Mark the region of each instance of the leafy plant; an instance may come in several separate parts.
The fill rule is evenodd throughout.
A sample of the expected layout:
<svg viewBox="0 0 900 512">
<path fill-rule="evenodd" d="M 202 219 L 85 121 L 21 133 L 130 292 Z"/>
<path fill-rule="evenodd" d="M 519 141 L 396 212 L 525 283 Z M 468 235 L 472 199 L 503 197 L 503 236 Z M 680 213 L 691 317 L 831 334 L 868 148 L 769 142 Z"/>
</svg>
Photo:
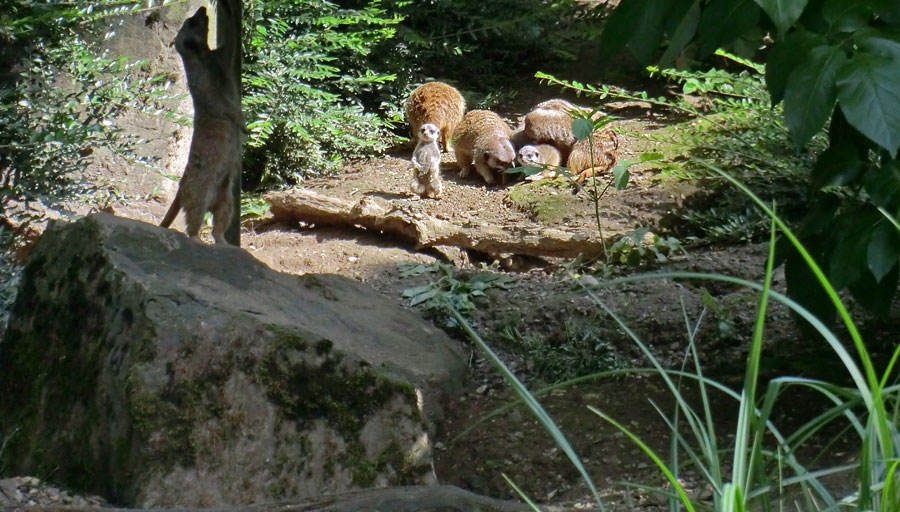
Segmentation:
<svg viewBox="0 0 900 512">
<path fill-rule="evenodd" d="M 374 69 L 368 59 L 374 47 L 394 37 L 399 17 L 387 15 L 376 0 L 359 9 L 343 9 L 336 3 L 324 0 L 264 0 L 249 4 L 244 19 L 244 106 L 250 132 L 246 160 L 245 181 L 251 188 L 260 185 L 294 184 L 305 178 L 334 172 L 345 158 L 368 155 L 382 151 L 396 141 L 391 122 L 363 105 L 359 96 L 382 89 L 397 77 Z"/>
<path fill-rule="evenodd" d="M 688 224 L 680 230 L 689 233 L 700 231 L 705 237 L 722 241 L 759 239 L 767 233 L 767 221 L 745 196 L 738 193 L 717 175 L 687 156 L 699 157 L 716 162 L 760 193 L 767 200 L 774 200 L 783 205 L 782 215 L 792 220 L 806 212 L 804 188 L 797 184 L 804 180 L 814 165 L 816 154 L 824 150 L 824 137 L 817 137 L 809 152 L 799 153 L 795 150 L 780 115 L 773 115 L 764 82 L 764 67 L 719 50 L 717 55 L 743 67 L 738 73 L 715 69 L 703 72 L 682 71 L 648 66 L 649 74 L 680 85 L 680 94 L 653 97 L 646 92 L 632 92 L 622 88 L 608 85 L 597 86 L 559 79 L 544 72 L 535 75 L 550 84 L 562 86 L 604 100 L 614 99 L 648 102 L 678 115 L 687 115 L 689 119 L 645 136 L 665 146 L 675 148 L 678 153 L 658 162 L 664 173 L 679 179 L 695 181 L 701 191 L 674 212 Z"/>
<path fill-rule="evenodd" d="M 402 297 L 409 298 L 409 306 L 419 306 L 432 313 L 443 312 L 447 304 L 451 304 L 455 309 L 465 312 L 476 310 L 475 298 L 486 296 L 484 292 L 492 288 L 505 289 L 513 279 L 505 274 L 485 271 L 469 274 L 459 274 L 454 266 L 439 262 L 428 264 L 418 264 L 410 262 L 399 262 L 397 266 L 401 277 L 410 277 L 433 273 L 438 274 L 440 278 L 426 284 L 403 290 Z M 451 317 L 447 319 L 447 326 L 456 326 L 456 321 Z"/>
<path fill-rule="evenodd" d="M 686 252 L 678 239 L 672 236 L 661 237 L 656 234 L 651 234 L 648 227 L 637 227 L 634 231 L 621 236 L 610 246 L 608 260 L 612 262 L 635 266 L 648 261 L 667 262 L 669 256 L 676 253 L 686 254 Z M 650 241 L 645 240 L 648 234 L 652 235 Z"/>
<path fill-rule="evenodd" d="M 806 217 L 798 234 L 838 289 L 848 289 L 858 302 L 876 313 L 885 314 L 900 282 L 900 237 L 877 209 L 886 210 L 891 218 L 900 217 L 900 165 L 897 161 L 900 136 L 900 4 L 891 0 L 862 0 L 851 2 L 832 0 L 742 0 L 734 3 L 721 0 L 682 2 L 671 0 L 651 3 L 623 0 L 611 15 L 601 39 L 609 55 L 627 46 L 635 57 L 646 64 L 656 57 L 663 40 L 668 46 L 659 58 L 665 64 L 684 51 L 703 58 L 722 45 L 734 45 L 742 39 L 759 40 L 766 30 L 775 38 L 766 58 L 765 81 L 773 105 L 783 104 L 784 120 L 794 143 L 801 149 L 827 127 L 828 147 L 814 163 L 811 182 L 814 207 Z M 817 280 L 800 253 L 783 240 L 780 261 L 785 261 L 789 294 L 824 318 L 834 319 L 836 310 L 815 285 Z M 634 28 L 637 23 L 642 30 L 622 30 L 622 26 Z M 841 194 L 834 194 L 834 187 L 840 187 Z"/>
<path fill-rule="evenodd" d="M 825 274 L 786 223 L 758 197 L 718 167 L 712 169 L 747 194 L 772 219 L 766 273 L 761 284 L 720 275 L 679 272 L 630 276 L 603 283 L 607 286 L 656 279 L 708 279 L 743 286 L 759 293 L 756 323 L 750 339 L 746 370 L 741 391 L 735 391 L 705 376 L 699 363 L 698 350 L 694 342 L 703 314 L 693 323 L 685 314 L 688 345 L 685 370 L 665 369 L 647 345 L 589 288 L 584 292 L 637 344 L 675 399 L 675 407 L 671 415 L 656 407 L 673 434 L 668 459 L 654 452 L 639 436 L 599 409 L 588 405 L 591 411 L 623 432 L 657 465 L 669 484 L 655 491 L 669 501 L 669 509 L 731 511 L 758 510 L 779 510 L 796 505 L 798 509 L 826 511 L 863 510 L 890 512 L 900 509 L 896 480 L 900 440 L 895 433 L 893 412 L 900 406 L 900 386 L 890 384 L 900 352 L 898 346 L 881 374 L 877 373 L 859 331 Z M 834 382 L 786 376 L 762 382 L 759 375 L 767 308 L 769 300 L 781 302 L 802 317 L 820 335 L 846 369 L 850 387 Z M 853 355 L 830 329 L 803 306 L 771 289 L 775 262 L 776 228 L 796 247 L 839 313 L 852 341 Z M 603 510 L 596 488 L 565 436 L 534 397 L 458 313 L 453 312 L 463 328 L 573 462 Z M 833 467 L 815 468 L 800 460 L 808 442 L 825 433 L 840 420 L 857 441 L 858 458 L 853 463 Z M 828 406 L 790 433 L 779 429 L 774 412 L 779 401 L 790 391 L 805 390 L 820 394 Z M 724 437 L 709 396 L 716 391 L 735 399 L 739 419 L 728 445 L 719 444 Z M 713 505 L 705 504 L 700 496 L 686 494 L 679 476 L 690 467 L 712 490 Z M 857 490 L 845 496 L 837 495 L 823 481 L 831 475 L 854 484 Z M 686 379 L 693 382 L 700 401 L 690 400 L 681 383 Z M 798 492 L 788 494 L 793 485 L 799 487 Z M 900 232 L 900 222 L 890 224 Z"/>
<path fill-rule="evenodd" d="M 494 89 L 507 83 L 510 76 L 534 72 L 527 67 L 534 62 L 571 62 L 599 33 L 599 21 L 606 12 L 592 4 L 570 0 L 499 0 L 491 2 L 472 2 L 464 0 L 449 0 L 418 2 L 406 0 L 385 0 L 383 4 L 392 15 L 404 17 L 404 21 L 397 26 L 397 37 L 394 45 L 385 46 L 376 57 L 391 53 L 404 58 L 398 67 L 411 68 L 414 74 L 435 77 L 469 77 L 467 82 L 483 89 Z"/>
<path fill-rule="evenodd" d="M 130 2 L 77 0 L 69 3 L 50 3 L 25 0 L 11 0 L 0 9 L 0 45 L 11 49 L 0 54 L 0 61 L 11 70 L 0 88 L 0 216 L 7 217 L 12 204 L 39 201 L 49 208 L 59 207 L 64 200 L 85 196 L 93 189 L 81 176 L 96 149 L 104 148 L 134 161 L 148 162 L 135 154 L 135 148 L 143 141 L 117 126 L 116 120 L 130 110 L 173 116 L 162 102 L 171 97 L 169 79 L 164 75 L 149 75 L 143 68 L 146 62 L 113 57 L 99 49 L 99 42 L 114 35 L 114 29 L 101 36 L 102 20 L 136 10 L 139 6 Z M 18 208 L 17 215 L 33 215 L 26 209 Z"/>
<path fill-rule="evenodd" d="M 565 320 L 563 331 L 559 336 L 539 336 L 535 334 L 525 333 L 515 324 L 504 325 L 499 335 L 506 342 L 524 351 L 527 366 L 536 378 L 545 383 L 555 383 L 602 371 L 620 368 L 624 365 L 622 359 L 611 343 L 605 339 L 599 322 L 595 319 L 571 317 Z"/>
</svg>

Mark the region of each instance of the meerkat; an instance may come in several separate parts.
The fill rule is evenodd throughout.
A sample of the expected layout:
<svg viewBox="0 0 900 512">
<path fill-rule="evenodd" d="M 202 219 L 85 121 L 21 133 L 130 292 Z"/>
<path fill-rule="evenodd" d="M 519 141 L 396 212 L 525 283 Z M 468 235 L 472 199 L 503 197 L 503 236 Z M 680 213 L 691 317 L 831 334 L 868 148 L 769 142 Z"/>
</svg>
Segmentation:
<svg viewBox="0 0 900 512">
<path fill-rule="evenodd" d="M 512 166 L 517 155 L 510 139 L 511 133 L 507 124 L 496 113 L 486 110 L 472 110 L 466 114 L 463 120 L 453 134 L 454 147 L 457 163 L 460 169 L 459 177 L 464 179 L 468 176 L 473 165 L 478 174 L 482 177 L 487 184 L 495 184 L 496 180 L 493 175 L 493 170 L 502 171 Z M 505 172 L 501 180 L 505 183 L 506 177 Z"/>
<path fill-rule="evenodd" d="M 169 227 L 183 207 L 186 217 L 186 234 L 197 240 L 204 216 L 208 211 L 213 213 L 213 236 L 216 243 L 225 243 L 224 234 L 232 219 L 234 204 L 232 188 L 240 173 L 242 136 L 245 130 L 241 109 L 239 77 L 232 70 L 241 57 L 239 50 L 241 0 L 219 0 L 218 5 L 223 9 L 228 21 L 219 29 L 225 31 L 224 45 L 212 51 L 207 44 L 209 21 L 205 7 L 199 8 L 193 16 L 185 21 L 176 36 L 174 46 L 182 58 L 194 107 L 194 129 L 187 164 L 174 199 L 160 226 Z"/>
<path fill-rule="evenodd" d="M 550 144 L 557 148 L 565 158 L 571 150 L 576 141 L 572 129 L 573 118 L 566 111 L 540 108 L 533 110 L 525 116 L 523 131 L 526 137 L 538 144 Z"/>
<path fill-rule="evenodd" d="M 519 149 L 516 161 L 520 166 L 545 167 L 542 171 L 525 177 L 526 181 L 536 181 L 545 178 L 557 177 L 556 167 L 562 164 L 561 155 L 558 149 L 551 145 L 545 144 L 538 145 L 527 145 Z"/>
<path fill-rule="evenodd" d="M 466 112 L 466 105 L 464 99 L 457 89 L 447 84 L 440 82 L 430 82 L 420 86 L 411 93 L 406 103 L 406 117 L 411 129 L 411 138 L 416 138 L 422 125 L 428 123 L 436 125 L 440 131 L 440 142 L 444 152 L 450 152 L 450 141 L 455 130 L 463 119 Z"/>
<path fill-rule="evenodd" d="M 411 190 L 416 194 L 422 197 L 440 198 L 442 191 L 442 184 L 440 176 L 440 168 L 441 154 L 438 144 L 440 133 L 439 127 L 431 123 L 426 123 L 419 128 L 418 141 L 412 156 L 413 172 L 413 179 L 411 183 Z"/>
<path fill-rule="evenodd" d="M 567 159 L 576 141 L 572 128 L 575 113 L 591 114 L 591 110 L 576 106 L 564 99 L 551 99 L 538 104 L 534 109 L 525 116 L 523 132 L 525 136 L 537 143 L 554 145 L 560 152 L 563 160 Z M 605 115 L 601 112 L 596 112 L 591 115 L 591 119 L 595 120 Z"/>
<path fill-rule="evenodd" d="M 593 132 L 591 138 L 584 139 L 575 144 L 567 160 L 567 166 L 573 174 L 577 175 L 576 181 L 581 184 L 586 178 L 609 171 L 617 164 L 618 136 L 612 128 L 608 127 L 601 130 Z M 591 146 L 593 146 L 593 160 L 591 153 Z"/>
<path fill-rule="evenodd" d="M 523 126 L 511 133 L 510 140 L 512 142 L 514 147 L 517 152 L 522 148 L 529 145 L 533 145 L 535 143 L 529 137 L 525 135 Z"/>
<path fill-rule="evenodd" d="M 568 112 L 575 110 L 585 110 L 581 107 L 579 107 L 564 99 L 556 98 L 544 101 L 536 105 L 532 110 L 544 109 L 549 110 L 559 110 Z"/>
</svg>

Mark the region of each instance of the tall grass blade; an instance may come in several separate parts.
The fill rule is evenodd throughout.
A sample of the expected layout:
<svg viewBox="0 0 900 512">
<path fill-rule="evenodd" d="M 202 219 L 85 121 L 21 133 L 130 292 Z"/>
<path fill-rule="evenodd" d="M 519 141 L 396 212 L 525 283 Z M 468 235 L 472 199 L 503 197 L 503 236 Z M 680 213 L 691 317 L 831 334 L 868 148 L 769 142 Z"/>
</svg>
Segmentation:
<svg viewBox="0 0 900 512">
<path fill-rule="evenodd" d="M 665 475 L 674 489 L 675 489 L 686 509 L 691 512 L 695 511 L 693 504 L 686 494 L 680 483 L 674 476 L 663 461 L 656 455 L 654 451 L 639 438 L 624 426 L 589 404 L 588 409 L 606 421 L 611 424 L 628 437 L 643 451 L 653 460 Z"/>
<path fill-rule="evenodd" d="M 510 386 L 525 403 L 550 435 L 567 456 L 579 472 L 587 485 L 601 510 L 605 510 L 595 485 L 580 459 L 564 435 L 549 415 L 535 398 L 521 382 L 516 377 L 496 354 L 471 327 L 466 319 L 452 305 L 446 304 L 447 308 L 472 341 L 476 344 L 486 357 L 501 374 Z"/>
<path fill-rule="evenodd" d="M 766 312 L 774 265 L 775 226 L 773 221 L 770 231 L 769 255 L 758 308 L 755 327 L 748 357 L 740 405 L 733 463 L 732 480 L 739 488 L 735 497 L 740 497 L 739 489 L 751 489 L 754 478 L 754 465 L 759 463 L 758 452 L 764 430 L 758 422 L 756 411 L 756 395 Z"/>
<path fill-rule="evenodd" d="M 505 473 L 501 473 L 502 478 L 506 481 L 509 486 L 516 492 L 523 501 L 527 504 L 536 512 L 541 512 L 538 506 L 516 485 Z"/>
<path fill-rule="evenodd" d="M 882 460 L 887 462 L 894 454 L 894 447 L 891 443 L 892 437 L 884 404 L 881 394 L 881 387 L 869 354 L 863 342 L 862 337 L 845 306 L 824 273 L 789 227 L 754 193 L 727 172 L 701 159 L 692 159 L 693 161 L 722 176 L 739 189 L 760 207 L 778 226 L 803 258 L 838 311 L 854 343 L 866 377 L 867 386 L 859 386 L 859 390 L 865 401 L 867 408 L 874 419 L 876 430 L 876 439 Z M 869 502 L 861 500 L 860 507 L 870 507 Z"/>
</svg>

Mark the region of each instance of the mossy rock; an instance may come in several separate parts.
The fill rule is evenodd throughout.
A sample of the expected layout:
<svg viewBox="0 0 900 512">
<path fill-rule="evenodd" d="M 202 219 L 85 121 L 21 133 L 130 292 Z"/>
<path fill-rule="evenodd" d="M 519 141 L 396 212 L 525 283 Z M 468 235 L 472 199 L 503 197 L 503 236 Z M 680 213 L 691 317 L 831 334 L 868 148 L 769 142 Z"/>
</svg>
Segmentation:
<svg viewBox="0 0 900 512">
<path fill-rule="evenodd" d="M 32 251 L 0 351 L 0 439 L 7 440 L 0 462 L 7 472 L 53 478 L 73 489 L 104 495 L 113 503 L 131 506 L 216 506 L 305 497 L 377 485 L 434 483 L 429 438 L 446 399 L 463 391 L 468 383 L 466 362 L 452 340 L 416 315 L 388 301 L 363 284 L 334 275 L 291 276 L 275 272 L 239 248 L 202 245 L 172 231 L 99 213 L 73 224 L 53 223 Z"/>
<path fill-rule="evenodd" d="M 528 214 L 536 221 L 549 225 L 560 223 L 569 218 L 579 200 L 572 190 L 573 184 L 564 177 L 557 177 L 552 179 L 546 179 L 534 182 L 524 182 L 511 187 L 509 191 L 509 202 L 516 208 Z"/>
</svg>

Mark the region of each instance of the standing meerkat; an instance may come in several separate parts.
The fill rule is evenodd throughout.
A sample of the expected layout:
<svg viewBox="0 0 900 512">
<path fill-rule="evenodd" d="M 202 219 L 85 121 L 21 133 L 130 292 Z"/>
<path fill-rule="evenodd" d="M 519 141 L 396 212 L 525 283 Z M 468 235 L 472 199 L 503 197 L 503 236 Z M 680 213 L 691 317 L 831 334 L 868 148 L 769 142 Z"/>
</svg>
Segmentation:
<svg viewBox="0 0 900 512">
<path fill-rule="evenodd" d="M 223 9 L 227 22 L 219 29 L 225 32 L 224 45 L 211 51 L 207 43 L 209 24 L 206 10 L 203 6 L 185 21 L 176 36 L 174 45 L 182 59 L 194 108 L 194 128 L 187 164 L 174 199 L 160 226 L 169 227 L 183 207 L 186 217 L 186 234 L 197 240 L 204 216 L 208 211 L 213 213 L 213 236 L 216 243 L 225 243 L 224 233 L 231 221 L 234 209 L 232 188 L 240 173 L 242 137 L 245 129 L 241 109 L 239 84 L 233 72 L 235 59 L 240 63 L 239 42 L 241 31 L 240 22 L 241 0 L 218 0 L 218 6 Z"/>
<path fill-rule="evenodd" d="M 517 156 L 517 163 L 522 166 L 541 167 L 547 167 L 540 172 L 527 176 L 525 181 L 536 181 L 545 178 L 557 176 L 556 167 L 561 166 L 562 158 L 560 152 L 554 146 L 547 144 L 542 144 L 538 145 L 526 145 L 519 149 Z"/>
<path fill-rule="evenodd" d="M 417 143 L 412 156 L 413 171 L 414 175 L 411 185 L 411 191 L 422 197 L 440 198 L 442 191 L 442 184 L 440 176 L 440 169 L 441 153 L 437 143 L 441 132 L 438 127 L 430 122 L 420 126 Z"/>
<path fill-rule="evenodd" d="M 444 152 L 450 152 L 449 142 L 456 128 L 463 119 L 466 112 L 466 105 L 464 99 L 457 89 L 447 84 L 440 82 L 430 82 L 420 86 L 411 93 L 406 103 L 406 117 L 411 129 L 411 137 L 416 138 L 422 125 L 428 123 L 436 125 L 440 131 L 440 141 Z"/>
<path fill-rule="evenodd" d="M 487 184 L 495 184 L 496 180 L 493 175 L 493 171 L 502 171 L 512 166 L 516 157 L 516 153 L 510 138 L 511 132 L 507 124 L 496 113 L 486 110 L 472 110 L 466 114 L 463 120 L 453 134 L 454 147 L 457 163 L 460 169 L 459 178 L 467 178 L 473 165 L 478 174 L 482 177 Z M 502 181 L 507 181 L 504 173 Z"/>
<path fill-rule="evenodd" d="M 586 138 L 575 144 L 567 160 L 567 166 L 576 177 L 577 183 L 582 183 L 586 178 L 610 171 L 617 164 L 618 136 L 612 128 L 608 127 L 601 130 L 593 132 L 591 138 Z M 593 160 L 591 153 L 591 144 L 593 148 Z"/>
</svg>

